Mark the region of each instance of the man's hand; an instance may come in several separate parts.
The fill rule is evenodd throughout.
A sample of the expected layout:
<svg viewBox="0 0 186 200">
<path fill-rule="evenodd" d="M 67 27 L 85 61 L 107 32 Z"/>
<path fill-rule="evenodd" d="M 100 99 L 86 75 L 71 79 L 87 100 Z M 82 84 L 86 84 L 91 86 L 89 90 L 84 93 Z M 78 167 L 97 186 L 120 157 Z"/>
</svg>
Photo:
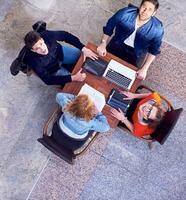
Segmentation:
<svg viewBox="0 0 186 200">
<path fill-rule="evenodd" d="M 82 50 L 84 57 L 84 62 L 87 56 L 88 57 L 92 59 L 93 60 L 98 59 L 97 53 L 96 55 L 92 50 L 91 50 L 85 47 L 83 47 Z"/>
<path fill-rule="evenodd" d="M 106 43 L 102 43 L 98 46 L 97 50 L 97 53 L 101 56 L 106 56 L 107 51 L 106 50 Z"/>
<path fill-rule="evenodd" d="M 151 64 L 154 60 L 155 59 L 155 55 L 153 55 L 149 53 L 148 53 L 145 59 L 145 61 L 142 67 L 142 68 L 137 71 L 137 78 L 144 80 L 146 78 L 147 74 L 147 72 Z"/>
<path fill-rule="evenodd" d="M 137 73 L 137 78 L 144 80 L 146 78 L 147 74 L 147 70 L 143 68 L 142 68 L 138 70 Z"/>
<path fill-rule="evenodd" d="M 80 69 L 76 74 L 71 76 L 72 81 L 84 82 L 83 81 L 85 80 L 86 76 L 86 74 L 85 73 L 81 73 L 82 69 Z"/>
</svg>

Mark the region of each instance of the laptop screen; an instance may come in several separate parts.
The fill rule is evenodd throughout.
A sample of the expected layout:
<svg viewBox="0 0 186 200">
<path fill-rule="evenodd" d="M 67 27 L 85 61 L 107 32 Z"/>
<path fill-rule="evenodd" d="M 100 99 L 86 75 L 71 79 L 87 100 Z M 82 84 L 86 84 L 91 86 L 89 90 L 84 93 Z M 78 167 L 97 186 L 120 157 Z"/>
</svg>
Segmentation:
<svg viewBox="0 0 186 200">
<path fill-rule="evenodd" d="M 131 69 L 124 65 L 114 60 L 111 60 L 108 65 L 103 75 L 103 77 L 104 77 L 110 81 L 113 82 L 121 87 L 125 89 L 130 89 L 132 85 L 135 80 L 136 76 L 136 71 Z"/>
</svg>

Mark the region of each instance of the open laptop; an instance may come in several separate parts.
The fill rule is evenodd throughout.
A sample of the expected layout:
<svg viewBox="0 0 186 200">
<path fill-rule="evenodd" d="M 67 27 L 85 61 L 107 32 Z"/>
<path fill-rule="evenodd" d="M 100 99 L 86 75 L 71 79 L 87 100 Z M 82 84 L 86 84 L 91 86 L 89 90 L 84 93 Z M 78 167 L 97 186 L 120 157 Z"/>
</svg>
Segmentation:
<svg viewBox="0 0 186 200">
<path fill-rule="evenodd" d="M 124 98 L 128 97 L 123 94 L 118 90 L 114 88 L 110 91 L 110 92 L 108 96 L 107 103 L 107 104 L 116 109 L 120 108 L 125 114 L 127 113 L 128 109 L 130 106 L 133 100 L 131 99 L 129 100 Z"/>
<path fill-rule="evenodd" d="M 108 63 L 102 59 L 100 58 L 97 60 L 86 59 L 85 63 L 83 64 L 83 68 L 87 71 L 95 75 L 100 76 L 101 76 L 114 83 L 127 90 L 131 90 L 130 89 L 135 80 L 136 76 L 136 71 L 129 68 L 114 60 L 110 60 L 110 62 Z"/>
</svg>

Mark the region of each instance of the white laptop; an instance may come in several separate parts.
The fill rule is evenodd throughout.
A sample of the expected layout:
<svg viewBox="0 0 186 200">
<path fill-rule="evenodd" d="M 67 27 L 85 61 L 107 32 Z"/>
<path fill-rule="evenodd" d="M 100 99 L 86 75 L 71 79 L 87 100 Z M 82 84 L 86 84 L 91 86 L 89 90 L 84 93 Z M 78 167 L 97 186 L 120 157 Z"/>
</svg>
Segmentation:
<svg viewBox="0 0 186 200">
<path fill-rule="evenodd" d="M 103 77 L 125 89 L 129 90 L 133 84 L 136 78 L 136 71 L 125 66 L 118 62 L 114 60 L 111 60 L 108 65 L 106 69 L 103 74 Z"/>
</svg>

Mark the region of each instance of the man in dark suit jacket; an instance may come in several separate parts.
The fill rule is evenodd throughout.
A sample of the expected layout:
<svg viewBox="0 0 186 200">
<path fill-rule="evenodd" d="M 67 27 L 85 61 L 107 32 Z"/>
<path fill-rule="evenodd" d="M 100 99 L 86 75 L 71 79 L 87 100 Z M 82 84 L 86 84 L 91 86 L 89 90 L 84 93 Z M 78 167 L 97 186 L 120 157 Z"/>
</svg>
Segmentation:
<svg viewBox="0 0 186 200">
<path fill-rule="evenodd" d="M 73 69 L 82 52 L 84 56 L 84 58 L 89 57 L 92 59 L 97 59 L 97 55 L 87 48 L 81 42 L 77 37 L 65 31 L 53 31 L 45 30 L 40 33 L 33 31 L 28 32 L 24 39 L 25 44 L 28 50 L 25 56 L 24 60 L 32 69 L 43 81 L 46 85 L 63 85 L 68 82 L 75 81 L 82 81 L 86 78 L 86 74 L 81 72 L 81 70 L 75 74 L 71 75 Z M 63 41 L 67 43 L 76 47 L 77 48 L 62 45 L 57 41 Z"/>
</svg>

